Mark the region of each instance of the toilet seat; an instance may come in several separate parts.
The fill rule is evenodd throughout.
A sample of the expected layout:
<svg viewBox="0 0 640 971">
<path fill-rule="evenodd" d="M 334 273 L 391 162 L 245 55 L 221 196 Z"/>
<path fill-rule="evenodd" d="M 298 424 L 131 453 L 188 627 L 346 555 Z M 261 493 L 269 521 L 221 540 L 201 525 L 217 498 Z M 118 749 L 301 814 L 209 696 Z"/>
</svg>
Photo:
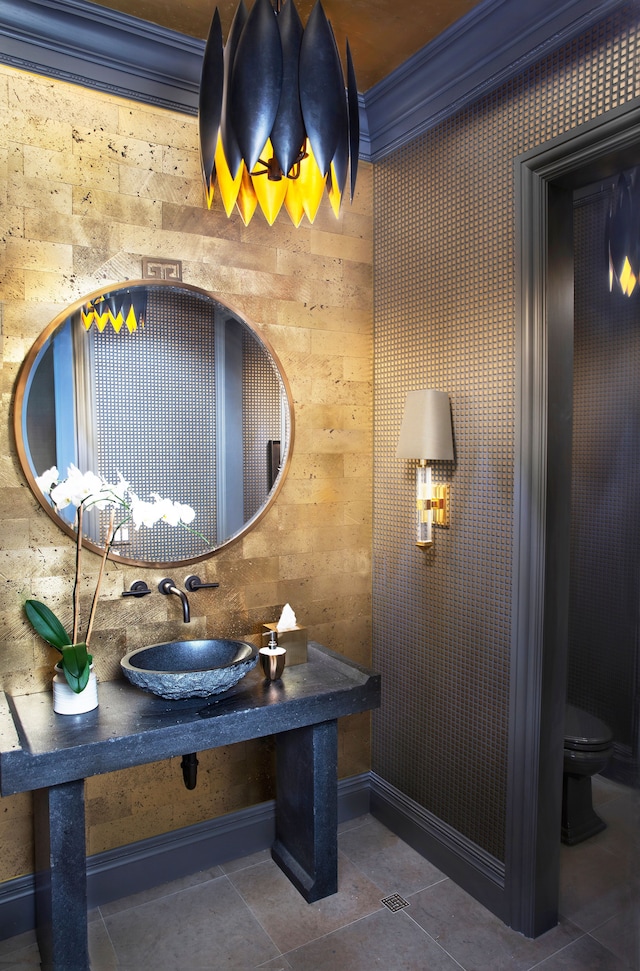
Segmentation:
<svg viewBox="0 0 640 971">
<path fill-rule="evenodd" d="M 607 725 L 595 716 L 567 703 L 565 711 L 565 731 L 564 746 L 565 750 L 577 752 L 600 752 L 607 751 L 613 743 L 613 734 Z"/>
</svg>

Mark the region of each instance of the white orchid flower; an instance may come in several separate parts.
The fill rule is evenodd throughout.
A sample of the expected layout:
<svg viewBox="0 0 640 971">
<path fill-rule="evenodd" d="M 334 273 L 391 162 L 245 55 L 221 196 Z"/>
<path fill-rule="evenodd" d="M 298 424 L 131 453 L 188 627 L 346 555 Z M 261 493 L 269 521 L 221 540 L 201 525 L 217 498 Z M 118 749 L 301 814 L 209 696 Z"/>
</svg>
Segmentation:
<svg viewBox="0 0 640 971">
<path fill-rule="evenodd" d="M 173 526 L 181 524 L 185 525 L 191 522 L 195 517 L 195 511 L 189 506 L 167 498 L 163 498 L 153 492 L 151 496 L 156 505 L 158 513 L 158 519 Z"/>
<path fill-rule="evenodd" d="M 103 479 L 100 479 L 100 489 L 85 498 L 85 505 L 95 507 L 102 510 L 110 506 L 117 506 L 127 509 L 129 504 L 128 496 L 130 485 L 118 471 L 118 483 L 110 483 Z M 87 473 L 87 476 L 92 475 L 92 473 Z"/>
<path fill-rule="evenodd" d="M 126 480 L 124 478 L 120 472 L 117 472 L 118 477 L 118 481 L 115 485 L 111 485 L 110 488 L 117 501 L 122 505 L 127 505 L 127 496 L 130 490 L 130 483 Z"/>
<path fill-rule="evenodd" d="M 54 485 L 58 484 L 59 474 L 57 467 L 53 466 L 34 479 L 37 486 L 43 494 L 48 494 Z"/>
<path fill-rule="evenodd" d="M 92 472 L 82 473 L 76 466 L 70 465 L 67 471 L 67 477 L 51 489 L 49 493 L 52 501 L 58 509 L 64 508 L 70 504 L 77 506 L 84 502 L 91 505 L 94 500 L 104 504 L 104 497 L 100 495 L 104 484 L 101 478 Z"/>
<path fill-rule="evenodd" d="M 131 494 L 130 512 L 134 527 L 137 531 L 143 525 L 151 529 L 160 518 L 161 514 L 156 503 L 142 500 L 134 494 Z"/>
<path fill-rule="evenodd" d="M 177 508 L 179 516 L 178 522 L 188 526 L 195 518 L 196 514 L 194 509 L 188 505 L 176 502 L 174 502 L 174 506 Z"/>
<path fill-rule="evenodd" d="M 125 501 L 121 496 L 117 494 L 116 487 L 109 483 L 103 482 L 99 491 L 87 497 L 85 501 L 85 505 L 97 508 L 101 510 L 114 505 L 121 506 Z"/>
<path fill-rule="evenodd" d="M 69 465 L 65 479 L 60 482 L 58 468 L 51 467 L 35 479 L 36 485 L 47 496 L 59 511 L 70 505 L 82 508 L 94 506 L 101 510 L 108 506 L 120 506 L 123 516 L 122 521 L 115 526 L 115 536 L 125 523 L 131 521 L 136 531 L 143 525 L 150 528 L 161 521 L 171 525 L 188 527 L 195 517 L 195 510 L 187 505 L 152 493 L 150 501 L 141 500 L 131 489 L 130 484 L 118 471 L 118 481 L 114 484 L 90 471 L 83 473 L 74 465 Z M 88 673 L 91 657 L 85 652 L 91 635 L 105 562 L 114 542 L 114 521 L 112 516 L 102 552 L 102 562 L 87 625 L 84 644 L 78 641 L 80 626 L 78 601 L 74 593 L 73 610 L 73 633 L 69 635 L 49 608 L 37 601 L 27 601 L 31 606 L 30 621 L 38 633 L 49 643 L 60 650 L 64 661 L 64 649 L 75 650 L 82 647 L 87 661 L 82 673 Z M 83 534 L 78 528 L 74 592 L 78 590 Z M 79 677 L 74 673 L 71 681 L 69 670 L 65 668 L 66 679 L 75 691 L 83 690 L 86 678 L 81 687 Z M 61 634 L 60 642 L 50 639 L 51 619 Z M 207 546 L 205 537 L 193 530 Z"/>
<path fill-rule="evenodd" d="M 107 483 L 101 481 L 100 487 L 87 493 L 82 500 L 85 508 L 96 508 L 102 511 L 109 506 L 114 504 L 114 497 L 112 493 L 111 488 Z"/>
<path fill-rule="evenodd" d="M 163 498 L 156 493 L 151 493 L 151 499 L 153 500 L 156 511 L 157 521 L 167 522 L 171 525 L 177 525 L 178 520 L 175 514 L 172 499 Z"/>
<path fill-rule="evenodd" d="M 39 488 L 48 495 L 58 511 L 69 505 L 91 507 L 102 510 L 109 506 L 119 506 L 130 516 L 136 531 L 142 526 L 152 528 L 157 522 L 164 522 L 172 526 L 187 526 L 195 519 L 196 513 L 192 506 L 162 497 L 156 493 L 151 493 L 150 500 L 143 500 L 131 491 L 130 483 L 118 472 L 118 482 L 110 483 L 91 471 L 83 473 L 73 464 L 68 467 L 66 479 L 58 482 L 59 474 L 56 466 L 49 469 L 36 479 Z"/>
</svg>

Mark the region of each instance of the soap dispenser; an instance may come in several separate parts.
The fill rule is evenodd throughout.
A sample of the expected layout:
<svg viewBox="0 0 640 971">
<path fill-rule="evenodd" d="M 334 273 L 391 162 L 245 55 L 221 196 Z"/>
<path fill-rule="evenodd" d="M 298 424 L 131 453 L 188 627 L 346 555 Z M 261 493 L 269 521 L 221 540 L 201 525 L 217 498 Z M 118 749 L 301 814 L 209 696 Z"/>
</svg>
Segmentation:
<svg viewBox="0 0 640 971">
<path fill-rule="evenodd" d="M 269 644 L 265 647 L 261 648 L 259 652 L 262 669 L 266 679 L 272 681 L 280 679 L 284 670 L 286 659 L 286 649 L 278 646 L 276 636 L 276 632 L 272 630 Z"/>
</svg>

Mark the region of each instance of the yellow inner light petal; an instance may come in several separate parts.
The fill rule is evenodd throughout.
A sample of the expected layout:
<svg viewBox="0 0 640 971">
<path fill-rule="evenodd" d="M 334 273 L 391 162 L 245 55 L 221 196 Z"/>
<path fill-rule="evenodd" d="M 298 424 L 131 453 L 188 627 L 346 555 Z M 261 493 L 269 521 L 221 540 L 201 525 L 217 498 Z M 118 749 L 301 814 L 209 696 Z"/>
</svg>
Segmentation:
<svg viewBox="0 0 640 971">
<path fill-rule="evenodd" d="M 212 178 L 208 183 L 205 188 L 205 195 L 206 199 L 207 207 L 210 211 L 214 198 L 214 181 Z"/>
<path fill-rule="evenodd" d="M 124 318 L 121 310 L 119 310 L 115 318 L 112 313 L 108 315 L 112 326 L 115 332 L 118 334 L 124 322 Z"/>
<path fill-rule="evenodd" d="M 306 147 L 309 156 L 300 163 L 300 175 L 297 181 L 303 207 L 309 221 L 313 223 L 319 207 L 325 188 L 325 178 L 322 174 L 315 160 L 310 144 L 307 138 Z"/>
<path fill-rule="evenodd" d="M 219 134 L 217 143 L 215 156 L 216 176 L 221 197 L 226 213 L 227 217 L 230 217 L 237 199 L 241 184 L 243 171 L 246 166 L 242 163 L 235 179 L 232 178 L 224 152 L 221 136 Z"/>
<path fill-rule="evenodd" d="M 636 277 L 631 267 L 628 257 L 625 257 L 623 268 L 620 278 L 621 288 L 626 295 L 631 296 L 636 284 Z"/>
<path fill-rule="evenodd" d="M 294 226 L 298 228 L 304 214 L 304 210 L 302 196 L 298 188 L 298 180 L 287 180 L 287 188 L 284 203 L 285 208 Z"/>
<path fill-rule="evenodd" d="M 252 183 L 260 207 L 269 225 L 273 225 L 285 199 L 288 180 L 284 177 L 277 181 L 270 180 L 266 174 L 252 175 Z M 260 157 L 266 159 L 271 159 L 274 153 L 270 139 L 268 139 Z"/>
<path fill-rule="evenodd" d="M 138 324 L 133 306 L 132 304 L 129 309 L 128 313 L 125 319 L 125 324 L 130 333 L 133 333 L 137 328 Z"/>
<path fill-rule="evenodd" d="M 251 178 L 243 161 L 241 168 L 241 184 L 237 199 L 237 206 L 245 226 L 248 226 L 257 207 L 258 202 Z"/>
<path fill-rule="evenodd" d="M 333 162 L 325 179 L 316 163 L 308 138 L 304 147 L 308 155 L 300 163 L 298 179 L 269 180 L 267 174 L 250 176 L 243 161 L 235 178 L 232 178 L 224 152 L 221 136 L 219 134 L 215 154 L 215 177 L 226 214 L 230 218 L 233 207 L 237 206 L 246 227 L 259 204 L 269 226 L 273 224 L 283 204 L 294 226 L 298 227 L 304 213 L 312 224 L 316 216 L 326 187 L 335 217 L 339 218 L 342 196 L 338 188 Z M 205 187 L 208 208 L 211 208 L 214 196 L 214 188 L 212 183 Z M 265 159 L 270 159 L 274 152 L 269 138 L 261 155 Z"/>
<path fill-rule="evenodd" d="M 109 311 L 105 309 L 103 313 L 97 310 L 96 309 L 94 318 L 97 328 L 101 333 L 109 322 L 110 315 Z"/>
<path fill-rule="evenodd" d="M 338 183 L 333 162 L 331 162 L 328 181 L 327 179 L 327 188 L 330 202 L 336 219 L 339 218 L 342 195 L 338 187 Z"/>
</svg>

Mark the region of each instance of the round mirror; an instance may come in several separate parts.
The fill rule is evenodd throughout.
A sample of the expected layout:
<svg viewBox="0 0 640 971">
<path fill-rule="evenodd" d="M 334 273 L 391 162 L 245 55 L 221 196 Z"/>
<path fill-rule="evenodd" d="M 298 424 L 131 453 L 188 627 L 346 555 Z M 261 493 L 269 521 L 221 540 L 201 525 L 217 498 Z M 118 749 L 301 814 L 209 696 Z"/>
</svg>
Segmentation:
<svg viewBox="0 0 640 971">
<path fill-rule="evenodd" d="M 74 536 L 75 506 L 58 511 L 37 485 L 36 478 L 55 465 L 63 479 L 70 465 L 114 483 L 122 476 L 142 500 L 156 494 L 190 506 L 196 511 L 192 529 L 168 529 L 165 523 L 138 530 L 127 524 L 117 531 L 109 556 L 125 563 L 160 567 L 201 560 L 239 537 L 260 519 L 278 492 L 286 472 L 293 439 L 293 411 L 287 382 L 272 350 L 239 315 L 198 288 L 181 283 L 140 281 L 109 291 L 97 291 L 72 305 L 46 328 L 27 355 L 18 380 L 14 421 L 18 454 L 28 482 L 43 508 L 68 534 Z M 88 547 L 101 550 L 108 530 L 108 513 L 92 509 L 83 516 L 83 532 Z"/>
</svg>

